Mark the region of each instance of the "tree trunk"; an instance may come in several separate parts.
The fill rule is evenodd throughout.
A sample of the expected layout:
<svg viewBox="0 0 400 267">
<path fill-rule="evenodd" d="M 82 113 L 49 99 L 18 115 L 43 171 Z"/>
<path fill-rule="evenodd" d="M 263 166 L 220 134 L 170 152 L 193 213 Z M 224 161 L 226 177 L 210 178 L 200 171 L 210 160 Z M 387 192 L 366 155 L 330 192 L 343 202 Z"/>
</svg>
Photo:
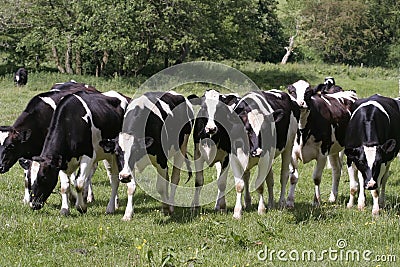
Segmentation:
<svg viewBox="0 0 400 267">
<path fill-rule="evenodd" d="M 285 47 L 286 52 L 283 58 L 282 59 L 281 64 L 286 64 L 289 57 L 293 51 L 294 41 L 295 36 L 291 36 L 289 40 L 289 46 L 287 47 Z"/>
<path fill-rule="evenodd" d="M 72 50 L 71 46 L 72 46 L 70 37 L 68 37 L 67 43 L 67 47 L 65 55 L 65 69 L 68 74 L 73 74 L 73 71 L 71 67 L 71 50 Z"/>
<path fill-rule="evenodd" d="M 105 50 L 103 52 L 103 56 L 100 67 L 100 73 L 103 73 L 104 70 L 106 65 L 108 62 L 109 57 L 109 53 Z"/>
<path fill-rule="evenodd" d="M 76 51 L 75 56 L 75 73 L 79 75 L 82 75 L 82 68 L 81 55 L 80 51 Z"/>
<path fill-rule="evenodd" d="M 186 43 L 182 45 L 181 49 L 181 53 L 179 58 L 175 61 L 174 65 L 179 64 L 181 64 L 185 59 L 189 53 L 189 45 L 190 44 Z"/>
<path fill-rule="evenodd" d="M 300 24 L 298 20 L 296 23 L 296 31 L 295 35 L 291 36 L 289 39 L 289 46 L 287 47 L 285 47 L 286 52 L 283 58 L 282 59 L 281 64 L 286 64 L 289 58 L 289 57 L 292 53 L 294 49 L 294 41 L 297 35 L 298 35 L 299 29 Z"/>
<path fill-rule="evenodd" d="M 58 70 L 62 73 L 65 73 L 65 70 L 60 63 L 60 61 L 58 55 L 57 48 L 54 46 L 52 46 L 52 51 L 53 57 L 57 66 Z"/>
</svg>

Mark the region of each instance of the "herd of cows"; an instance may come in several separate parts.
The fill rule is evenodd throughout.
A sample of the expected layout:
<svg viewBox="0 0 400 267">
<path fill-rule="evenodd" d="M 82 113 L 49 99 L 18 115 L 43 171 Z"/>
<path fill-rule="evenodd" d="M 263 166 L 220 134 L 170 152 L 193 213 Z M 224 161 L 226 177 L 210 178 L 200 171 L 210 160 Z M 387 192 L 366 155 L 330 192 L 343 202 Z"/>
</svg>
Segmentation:
<svg viewBox="0 0 400 267">
<path fill-rule="evenodd" d="M 355 91 L 347 91 L 336 85 L 332 77 L 327 77 L 324 83 L 312 88 L 308 82 L 301 80 L 289 85 L 286 92 L 278 90 L 252 91 L 240 96 L 236 94 L 222 94 L 215 90 L 207 90 L 203 96 L 191 95 L 187 97 L 172 91 L 166 92 L 147 92 L 133 99 L 113 91 L 103 93 L 90 86 L 73 81 L 53 85 L 50 91 L 34 96 L 12 126 L 0 126 L 0 173 L 5 173 L 18 161 L 25 171 L 25 189 L 24 202 L 35 210 L 41 209 L 60 179 L 62 201 L 60 214 L 69 215 L 69 202 L 74 201 L 78 211 L 84 214 L 87 210 L 87 203 L 93 201 L 91 178 L 96 169 L 98 161 L 103 161 L 111 186 L 111 193 L 106 212 L 113 213 L 118 206 L 118 189 L 120 181 L 127 184 L 128 199 L 123 220 L 130 220 L 133 213 L 133 198 L 136 187 L 135 171 L 140 172 L 151 164 L 157 171 L 156 189 L 161 196 L 163 214 L 171 214 L 174 210 L 174 200 L 182 168 L 185 163 L 188 171 L 192 170 L 187 151 L 189 136 L 193 136 L 194 150 L 195 191 L 192 204 L 193 209 L 200 205 L 200 192 L 204 183 L 203 166 L 216 166 L 217 174 L 218 195 L 215 204 L 215 210 L 226 210 L 225 192 L 227 184 L 228 168 L 233 172 L 237 194 L 233 217 L 239 219 L 243 213 L 242 196 L 244 192 L 244 207 L 250 207 L 251 203 L 249 179 L 251 169 L 257 166 L 255 185 L 259 196 L 258 213 L 263 214 L 266 210 L 264 198 L 264 180 L 267 186 L 269 209 L 274 205 L 273 187 L 274 181 L 271 163 L 274 158 L 281 157 L 280 179 L 281 191 L 278 203 L 280 207 L 294 207 L 295 190 L 298 179 L 298 160 L 307 163 L 316 159 L 316 165 L 312 175 L 315 186 L 314 205 L 321 203 L 320 188 L 322 173 L 328 159 L 332 169 L 332 187 L 329 202 L 337 201 L 339 181 L 342 171 L 342 159 L 344 151 L 350 180 L 350 197 L 347 207 L 352 207 L 358 191 L 358 209 L 365 209 L 365 190 L 370 190 L 373 198 L 372 214 L 377 215 L 384 204 L 386 182 L 389 174 L 389 166 L 400 150 L 400 101 L 379 95 L 358 99 Z M 173 161 L 171 176 L 169 180 L 168 163 Z M 198 106 L 198 112 L 194 112 L 193 106 Z M 75 190 L 70 189 L 72 183 Z"/>
</svg>

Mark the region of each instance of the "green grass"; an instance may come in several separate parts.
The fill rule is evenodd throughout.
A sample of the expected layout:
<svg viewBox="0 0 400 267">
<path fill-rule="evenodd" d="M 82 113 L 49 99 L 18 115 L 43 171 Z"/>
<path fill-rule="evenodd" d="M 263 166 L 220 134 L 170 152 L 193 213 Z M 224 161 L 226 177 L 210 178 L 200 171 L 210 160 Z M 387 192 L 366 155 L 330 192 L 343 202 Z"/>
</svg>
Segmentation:
<svg viewBox="0 0 400 267">
<path fill-rule="evenodd" d="M 166 217 L 160 213 L 160 203 L 138 189 L 135 196 L 135 214 L 130 222 L 121 221 L 126 205 L 126 186 L 120 185 L 120 208 L 115 215 L 104 215 L 110 191 L 104 167 L 100 166 L 93 179 L 94 190 L 96 201 L 89 206 L 87 214 L 81 215 L 73 207 L 69 217 L 59 216 L 60 200 L 59 193 L 52 194 L 43 209 L 35 212 L 22 204 L 23 182 L 22 170 L 16 165 L 8 173 L 0 175 L 0 266 L 222 266 L 397 266 L 400 259 L 400 227 L 399 204 L 400 180 L 398 176 L 400 165 L 397 159 L 393 162 L 387 188 L 387 206 L 376 219 L 371 216 L 372 202 L 371 196 L 367 194 L 367 206 L 365 212 L 346 208 L 349 184 L 347 172 L 342 173 L 337 204 L 326 204 L 331 186 L 331 170 L 324 170 L 321 188 L 323 203 L 318 209 L 311 206 L 314 188 L 311 175 L 314 164 L 300 165 L 300 178 L 296 192 L 296 207 L 291 210 L 269 210 L 265 216 L 258 216 L 256 209 L 257 195 L 253 194 L 253 207 L 244 213 L 240 221 L 232 219 L 235 194 L 232 190 L 227 196 L 228 212 L 224 214 L 213 212 L 213 204 L 202 207 L 198 214 L 193 215 L 188 208 L 177 208 L 174 216 Z M 393 97 L 398 95 L 398 72 L 390 70 L 350 68 L 346 66 L 304 65 L 289 65 L 283 66 L 240 62 L 231 64 L 250 76 L 262 89 L 279 88 L 301 78 L 317 85 L 326 75 L 333 75 L 339 85 L 347 89 L 356 89 L 361 98 L 376 92 Z M 113 89 L 132 96 L 142 79 L 125 80 L 119 77 L 108 79 L 78 76 L 74 77 L 51 73 L 31 73 L 27 87 L 14 88 L 11 75 L 0 76 L 0 125 L 11 125 L 33 95 L 48 90 L 53 83 L 72 79 L 94 85 L 101 91 Z M 282 250 L 287 251 L 286 258 L 311 250 L 316 252 L 318 257 L 325 250 L 338 250 L 338 254 L 324 255 L 324 261 L 279 261 L 276 253 L 269 259 L 272 250 Z M 395 255 L 397 263 L 370 261 L 345 261 L 346 252 L 355 250 L 361 253 L 370 249 L 373 258 L 378 255 Z M 177 88 L 182 91 L 200 94 L 203 87 L 197 85 Z M 275 175 L 275 201 L 279 196 L 280 184 L 278 175 Z M 337 245 L 337 240 L 346 240 L 347 246 L 341 250 Z M 208 170 L 206 174 L 210 183 L 215 170 Z M 274 166 L 275 173 L 279 173 L 279 159 Z M 267 260 L 259 260 L 257 255 L 264 257 L 268 253 Z M 188 183 L 193 186 L 193 179 Z M 184 174 L 182 180 L 187 180 Z M 334 260 L 335 255 L 340 258 Z"/>
</svg>

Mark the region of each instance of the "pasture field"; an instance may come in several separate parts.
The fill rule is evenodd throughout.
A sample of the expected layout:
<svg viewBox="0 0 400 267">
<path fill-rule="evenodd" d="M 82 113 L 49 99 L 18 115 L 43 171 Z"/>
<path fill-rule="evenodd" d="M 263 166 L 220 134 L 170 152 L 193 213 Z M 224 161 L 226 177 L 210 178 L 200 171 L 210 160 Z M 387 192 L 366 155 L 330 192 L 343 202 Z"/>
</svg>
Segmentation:
<svg viewBox="0 0 400 267">
<path fill-rule="evenodd" d="M 139 187 L 135 195 L 135 214 L 130 222 L 121 221 L 126 205 L 126 188 L 122 183 L 119 190 L 120 206 L 115 215 L 104 215 L 110 192 L 110 186 L 102 163 L 93 178 L 95 202 L 89 205 L 87 214 L 81 215 L 73 206 L 70 217 L 59 216 L 60 200 L 58 185 L 42 210 L 34 211 L 22 204 L 24 179 L 22 170 L 17 164 L 8 173 L 0 175 L 0 266 L 231 266 L 400 266 L 400 164 L 397 158 L 393 163 L 387 186 L 386 208 L 382 210 L 380 216 L 375 218 L 371 216 L 372 202 L 371 196 L 367 193 L 367 205 L 364 211 L 346 208 L 349 192 L 348 175 L 344 169 L 340 182 L 338 202 L 334 204 L 327 203 L 331 186 L 331 170 L 324 169 L 321 187 L 322 205 L 316 208 L 312 206 L 314 188 L 311 176 L 314 163 L 299 166 L 300 179 L 296 191 L 295 209 L 271 209 L 263 217 L 257 214 L 257 194 L 252 193 L 253 205 L 250 210 L 244 212 L 241 220 L 232 219 L 235 194 L 233 189 L 227 194 L 228 213 L 217 213 L 213 212 L 213 203 L 202 207 L 198 213 L 192 214 L 189 208 L 176 208 L 174 215 L 167 217 L 162 215 L 159 202 L 146 194 Z M 299 79 L 305 79 L 313 85 L 322 82 L 325 76 L 334 76 L 337 84 L 346 89 L 355 89 L 361 98 L 377 93 L 392 97 L 398 96 L 399 73 L 395 70 L 359 68 L 346 66 L 308 65 L 289 64 L 284 66 L 243 62 L 225 62 L 247 74 L 262 89 L 280 88 Z M 93 85 L 100 91 L 115 90 L 133 96 L 136 89 L 145 78 L 126 79 L 118 77 L 108 79 L 82 76 L 72 76 L 42 72 L 30 74 L 27 86 L 19 88 L 13 86 L 11 74 L 0 76 L 0 125 L 11 125 L 26 105 L 31 97 L 50 88 L 53 83 L 73 79 Z M 274 197 L 277 202 L 280 188 L 278 159 L 274 165 L 275 177 Z M 176 89 L 187 94 L 193 93 L 202 94 L 205 87 L 194 85 Z M 215 172 L 213 168 L 205 173 L 208 183 L 215 178 Z M 181 182 L 187 181 L 183 172 Z M 188 183 L 194 185 L 193 179 Z"/>
</svg>

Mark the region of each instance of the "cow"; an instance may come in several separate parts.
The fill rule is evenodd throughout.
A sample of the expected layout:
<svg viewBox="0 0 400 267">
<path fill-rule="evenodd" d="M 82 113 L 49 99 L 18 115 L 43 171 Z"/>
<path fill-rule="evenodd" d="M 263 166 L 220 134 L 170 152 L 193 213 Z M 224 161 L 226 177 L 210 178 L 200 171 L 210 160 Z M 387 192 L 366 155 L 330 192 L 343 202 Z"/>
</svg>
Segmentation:
<svg viewBox="0 0 400 267">
<path fill-rule="evenodd" d="M 223 125 L 227 122 L 227 114 L 231 113 L 234 105 L 239 101 L 240 97 L 236 94 L 222 94 L 215 90 L 211 89 L 206 91 L 202 98 L 192 97 L 190 100 L 193 105 L 201 105 L 195 120 L 193 131 L 195 170 L 196 170 L 195 185 L 195 193 L 192 207 L 195 208 L 200 205 L 200 192 L 204 183 L 204 177 L 203 173 L 204 163 L 211 167 L 216 164 L 217 173 L 218 193 L 215 205 L 215 211 L 226 211 L 225 193 L 229 163 L 229 155 L 231 152 L 231 146 L 229 133 L 227 131 L 227 125 Z"/>
<path fill-rule="evenodd" d="M 19 68 L 16 72 L 14 76 L 14 82 L 16 86 L 23 86 L 27 84 L 28 78 L 28 71 L 24 68 Z"/>
<path fill-rule="evenodd" d="M 354 197 L 357 192 L 359 186 L 358 207 L 362 211 L 365 206 L 365 193 L 364 189 L 371 190 L 371 194 L 373 198 L 373 202 L 372 215 L 379 215 L 379 209 L 384 207 L 385 197 L 385 187 L 389 174 L 390 164 L 400 150 L 400 102 L 390 98 L 375 94 L 367 98 L 357 100 L 351 108 L 352 114 L 349 122 L 345 140 L 345 153 L 347 157 L 347 165 L 349 169 L 350 185 L 350 198 L 347 207 L 350 208 L 354 205 Z"/>
<path fill-rule="evenodd" d="M 165 216 L 174 212 L 174 201 L 176 189 L 180 179 L 180 171 L 183 164 L 186 159 L 187 142 L 191 132 L 194 116 L 192 105 L 186 97 L 173 91 L 167 92 L 147 92 L 130 102 L 124 117 L 122 132 L 117 139 L 103 140 L 102 144 L 106 151 L 110 151 L 117 155 L 120 163 L 123 167 L 119 174 L 120 182 L 127 183 L 128 201 L 123 220 L 127 221 L 131 219 L 133 212 L 133 197 L 136 188 L 135 171 L 141 172 L 149 165 L 155 166 L 157 173 L 156 189 L 161 197 L 162 205 L 162 210 Z M 170 193 L 168 197 L 168 160 L 173 158 L 173 167 L 171 177 L 171 182 Z"/>
<path fill-rule="evenodd" d="M 322 173 L 328 157 L 332 168 L 332 188 L 328 202 L 335 202 L 337 198 L 339 181 L 341 173 L 341 164 L 339 154 L 344 148 L 344 140 L 348 122 L 350 118 L 350 107 L 358 97 L 354 91 L 342 91 L 330 94 L 321 94 L 311 88 L 308 82 L 303 80 L 299 80 L 287 88 L 290 95 L 295 99 L 301 110 L 298 130 L 292 156 L 292 164 L 290 192 L 294 192 L 298 179 L 298 172 L 297 170 L 299 158 L 305 164 L 315 159 L 317 163 L 312 176 L 315 184 L 315 192 L 313 204 L 317 206 L 321 203 L 320 190 L 320 185 Z"/>
<path fill-rule="evenodd" d="M 12 126 L 0 126 L 0 173 L 5 173 L 17 162 L 20 157 L 28 160 L 35 156 L 39 155 L 42 149 L 51 119 L 54 111 L 58 103 L 64 96 L 80 91 L 99 92 L 93 87 L 72 81 L 53 85 L 51 91 L 38 94 L 31 99 L 23 111 L 16 120 Z M 25 192 L 23 200 L 25 204 L 29 203 L 28 181 L 25 174 Z M 28 168 L 29 163 L 21 161 L 21 166 Z"/>
<path fill-rule="evenodd" d="M 248 207 L 251 205 L 251 199 L 246 197 L 248 195 L 250 171 L 254 166 L 258 165 L 256 184 L 256 188 L 259 194 L 258 213 L 263 215 L 266 211 L 263 194 L 263 182 L 266 181 L 268 189 L 268 208 L 274 207 L 273 186 L 273 172 L 271 168 L 272 159 L 281 155 L 282 159 L 281 172 L 281 192 L 279 202 L 280 207 L 286 205 L 285 193 L 289 174 L 289 165 L 300 112 L 298 107 L 287 93 L 276 90 L 270 90 L 268 91 L 255 91 L 247 93 L 237 104 L 234 108 L 234 112 L 240 119 L 241 124 L 234 124 L 231 133 L 232 151 L 230 157 L 232 170 L 235 180 L 235 186 L 237 194 L 233 217 L 237 219 L 241 218 L 242 205 L 241 198 L 241 193 L 245 190 L 245 206 Z M 244 130 L 245 136 L 237 134 Z"/>
<path fill-rule="evenodd" d="M 39 156 L 33 157 L 30 169 L 30 207 L 35 210 L 41 209 L 56 185 L 58 180 L 58 174 L 61 169 L 68 175 L 73 174 L 79 167 L 79 171 L 74 181 L 77 197 L 75 206 L 80 213 L 85 213 L 87 209 L 86 199 L 83 198 L 82 192 L 95 164 L 101 160 L 106 160 L 106 166 L 112 188 L 111 197 L 107 206 L 106 213 L 114 213 L 116 206 L 116 197 L 119 184 L 118 177 L 118 165 L 114 154 L 106 153 L 99 143 L 104 138 L 115 138 L 121 132 L 123 116 L 129 100 L 128 98 L 116 92 L 112 91 L 100 94 L 81 91 L 67 95 L 59 102 L 54 112 L 42 150 Z M 62 207 L 62 213 L 69 214 L 68 207 Z M 65 189 L 62 182 L 61 191 Z"/>
</svg>

